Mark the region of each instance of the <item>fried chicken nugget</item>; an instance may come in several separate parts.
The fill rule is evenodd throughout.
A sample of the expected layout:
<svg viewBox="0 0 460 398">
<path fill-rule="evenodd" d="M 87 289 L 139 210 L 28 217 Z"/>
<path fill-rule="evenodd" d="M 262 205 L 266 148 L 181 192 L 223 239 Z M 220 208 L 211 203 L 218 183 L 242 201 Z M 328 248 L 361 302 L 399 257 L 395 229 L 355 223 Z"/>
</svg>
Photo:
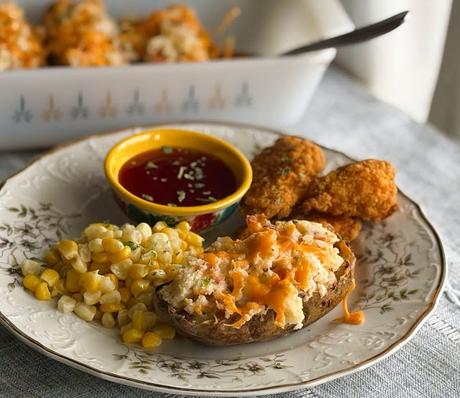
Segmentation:
<svg viewBox="0 0 460 398">
<path fill-rule="evenodd" d="M 356 217 L 363 220 L 380 221 L 392 214 L 397 208 L 397 187 L 395 183 L 395 169 L 388 161 L 369 159 L 341 167 L 320 178 L 315 179 L 309 187 L 304 201 L 301 205 L 301 209 L 306 213 L 314 211 L 328 214 L 328 215 Z"/>
<path fill-rule="evenodd" d="M 350 242 L 355 239 L 359 234 L 361 230 L 362 226 L 361 221 L 348 216 L 344 216 L 340 215 L 337 216 L 320 213 L 307 213 L 309 214 L 295 216 L 292 218 L 298 219 L 302 219 L 306 220 L 320 223 L 327 227 L 332 227 L 333 231 L 342 237 L 345 241 Z"/>
<path fill-rule="evenodd" d="M 263 213 L 268 218 L 283 218 L 289 215 L 293 207 L 304 194 L 312 179 L 325 167 L 325 159 L 324 154 L 320 147 L 304 139 L 293 136 L 285 136 L 280 138 L 271 146 L 266 148 L 252 160 L 253 180 L 251 187 L 243 199 L 241 209 L 244 215 Z"/>
</svg>

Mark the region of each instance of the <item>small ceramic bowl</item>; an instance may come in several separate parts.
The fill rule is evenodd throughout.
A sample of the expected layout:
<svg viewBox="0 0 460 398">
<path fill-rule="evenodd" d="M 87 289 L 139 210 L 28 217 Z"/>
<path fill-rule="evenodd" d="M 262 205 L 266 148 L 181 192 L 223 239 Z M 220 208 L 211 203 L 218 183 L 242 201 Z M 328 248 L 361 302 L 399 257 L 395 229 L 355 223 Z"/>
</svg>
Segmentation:
<svg viewBox="0 0 460 398">
<path fill-rule="evenodd" d="M 237 148 L 225 141 L 210 135 L 193 131 L 174 129 L 156 129 L 144 131 L 128 137 L 117 143 L 108 153 L 105 160 L 105 170 L 106 176 L 114 192 L 117 203 L 129 218 L 134 222 L 146 222 L 151 225 L 159 221 L 165 221 L 168 225 L 173 226 L 179 222 L 184 220 L 190 223 L 193 231 L 198 232 L 204 232 L 226 220 L 236 209 L 240 200 L 249 188 L 252 180 L 252 171 L 249 161 Z M 231 195 L 212 203 L 196 206 L 182 206 L 172 207 L 148 201 L 131 193 L 120 184 L 118 176 L 121 168 L 127 161 L 137 155 L 163 146 L 189 148 L 208 153 L 221 159 L 233 172 L 237 181 L 237 188 Z"/>
</svg>

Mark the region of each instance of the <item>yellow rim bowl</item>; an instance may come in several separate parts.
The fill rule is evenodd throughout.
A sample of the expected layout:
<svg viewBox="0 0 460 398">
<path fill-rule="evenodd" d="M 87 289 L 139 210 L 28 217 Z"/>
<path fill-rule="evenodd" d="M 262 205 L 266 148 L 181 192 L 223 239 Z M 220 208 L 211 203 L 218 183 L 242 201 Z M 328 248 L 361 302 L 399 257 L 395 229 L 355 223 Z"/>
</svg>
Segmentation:
<svg viewBox="0 0 460 398">
<path fill-rule="evenodd" d="M 134 205 L 148 212 L 156 213 L 174 216 L 190 216 L 214 212 L 224 209 L 239 201 L 248 190 L 252 181 L 252 170 L 249 161 L 237 148 L 225 141 L 210 135 L 194 131 L 175 129 L 154 129 L 144 131 L 126 138 L 114 145 L 108 153 L 105 160 L 105 174 L 113 190 L 126 202 Z M 233 172 L 236 178 L 238 187 L 234 193 L 213 203 L 196 206 L 182 206 L 172 207 L 147 201 L 131 193 L 120 184 L 118 177 L 121 168 L 127 161 L 139 154 L 162 147 L 162 146 L 179 147 L 198 150 L 215 156 L 222 160 Z"/>
</svg>

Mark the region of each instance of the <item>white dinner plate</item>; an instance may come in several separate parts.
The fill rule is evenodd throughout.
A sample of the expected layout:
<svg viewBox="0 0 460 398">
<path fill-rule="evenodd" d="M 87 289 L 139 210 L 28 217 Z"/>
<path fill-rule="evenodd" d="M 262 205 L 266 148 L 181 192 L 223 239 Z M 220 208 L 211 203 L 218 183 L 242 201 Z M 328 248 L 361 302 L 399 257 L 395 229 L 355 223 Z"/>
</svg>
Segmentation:
<svg viewBox="0 0 460 398">
<path fill-rule="evenodd" d="M 356 270 L 357 286 L 351 299 L 352 307 L 364 309 L 366 322 L 360 326 L 332 323 L 341 313 L 339 308 L 301 331 L 269 342 L 222 348 L 209 348 L 183 338 L 163 343 L 156 352 L 121 344 L 117 332 L 57 311 L 55 301 L 39 302 L 23 289 L 17 266 L 24 257 L 41 257 L 49 243 L 66 236 L 75 237 L 89 223 L 105 220 L 120 224 L 127 221 L 115 203 L 103 173 L 103 160 L 109 148 L 120 139 L 141 129 L 129 129 L 124 131 L 87 138 L 51 151 L 5 182 L 0 191 L 0 321 L 21 340 L 48 356 L 99 377 L 116 382 L 162 392 L 201 395 L 239 396 L 283 392 L 315 385 L 364 369 L 394 352 L 410 339 L 437 303 L 445 278 L 446 266 L 442 247 L 438 236 L 416 203 L 400 192 L 398 196 L 399 210 L 381 224 L 366 224 L 353 246 L 358 259 Z M 250 158 L 262 147 L 270 145 L 280 134 L 266 129 L 243 125 L 190 123 L 174 126 L 201 131 L 221 137 L 235 144 Z M 327 171 L 352 161 L 347 155 L 324 148 L 327 159 Z M 219 233 L 229 233 L 239 221 L 235 216 L 221 227 Z"/>
</svg>

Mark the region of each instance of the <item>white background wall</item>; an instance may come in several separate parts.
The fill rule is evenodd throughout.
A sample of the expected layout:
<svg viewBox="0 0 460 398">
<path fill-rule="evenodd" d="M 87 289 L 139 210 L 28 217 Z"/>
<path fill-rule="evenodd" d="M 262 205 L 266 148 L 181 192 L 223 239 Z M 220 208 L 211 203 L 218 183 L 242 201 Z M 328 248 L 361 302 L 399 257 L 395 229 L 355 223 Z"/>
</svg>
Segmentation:
<svg viewBox="0 0 460 398">
<path fill-rule="evenodd" d="M 359 26 L 385 18 L 404 10 L 410 10 L 409 18 L 403 26 L 383 37 L 375 39 L 369 42 L 341 49 L 338 54 L 337 63 L 367 85 L 370 91 L 378 97 L 400 108 L 422 123 L 427 119 L 442 57 L 452 0 L 340 0 L 356 26 Z"/>
</svg>

